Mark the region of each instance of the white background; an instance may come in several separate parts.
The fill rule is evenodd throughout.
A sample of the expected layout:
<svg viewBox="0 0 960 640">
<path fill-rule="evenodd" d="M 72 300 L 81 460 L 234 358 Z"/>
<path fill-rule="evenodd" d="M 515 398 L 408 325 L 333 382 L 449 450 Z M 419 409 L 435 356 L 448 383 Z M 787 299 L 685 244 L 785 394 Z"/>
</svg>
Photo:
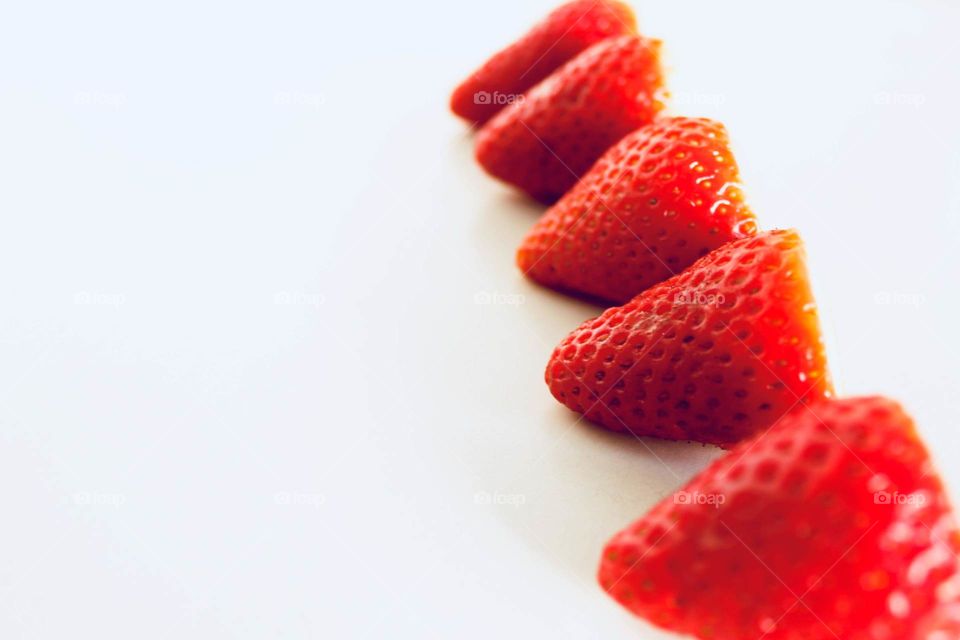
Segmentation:
<svg viewBox="0 0 960 640">
<path fill-rule="evenodd" d="M 0 282 L 0 550 L 0 635 L 4 638 L 313 638 L 666 637 L 626 614 L 594 584 L 601 544 L 717 455 L 713 448 L 612 436 L 580 423 L 550 397 L 541 376 L 554 343 L 599 309 L 532 286 L 513 268 L 513 250 L 541 210 L 485 177 L 472 160 L 471 138 L 446 109 L 449 92 L 460 78 L 551 8 L 551 1 L 194 3 L 12 2 L 0 15 Z M 650 0 L 637 7 L 642 31 L 665 40 L 677 113 L 718 117 L 730 129 L 751 203 L 766 228 L 797 226 L 806 239 L 834 371 L 841 393 L 890 393 L 912 410 L 953 488 L 960 488 L 958 422 L 960 150 L 958 10 L 949 1 L 776 3 Z"/>
</svg>

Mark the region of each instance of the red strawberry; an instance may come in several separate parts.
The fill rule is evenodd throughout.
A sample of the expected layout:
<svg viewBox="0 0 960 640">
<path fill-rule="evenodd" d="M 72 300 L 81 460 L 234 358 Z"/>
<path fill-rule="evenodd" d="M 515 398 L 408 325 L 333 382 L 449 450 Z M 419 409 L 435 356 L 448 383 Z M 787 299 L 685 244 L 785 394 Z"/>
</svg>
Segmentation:
<svg viewBox="0 0 960 640">
<path fill-rule="evenodd" d="M 731 242 L 702 258 L 680 274 L 645 291 L 624 306 L 612 308 L 578 328 L 555 349 L 544 375 L 553 395 L 571 409 L 612 430 L 679 440 L 689 440 L 728 445 L 765 429 L 797 405 L 832 395 L 814 300 L 808 283 L 802 242 L 794 230 L 768 232 Z"/>
<path fill-rule="evenodd" d="M 663 83 L 659 60 L 659 41 L 633 36 L 619 36 L 594 45 L 566 64 L 528 92 L 524 99 L 505 108 L 481 129 L 476 142 L 476 156 L 481 165 L 492 175 L 516 186 L 543 202 L 553 202 L 575 184 L 579 177 L 612 145 L 629 132 L 651 121 L 662 106 L 655 95 Z"/>
<path fill-rule="evenodd" d="M 514 100 L 566 62 L 591 45 L 609 37 L 636 33 L 635 17 L 628 6 L 612 0 L 575 0 L 557 8 L 515 43 L 497 53 L 455 89 L 451 101 L 451 108 L 458 115 L 470 121 L 484 123 L 506 104 Z"/>
<path fill-rule="evenodd" d="M 669 117 L 636 130 L 606 152 L 577 184 L 539 220 L 522 243 L 517 256 L 517 264 L 528 276 L 547 286 L 621 303 L 681 270 L 719 246 L 731 240 L 755 234 L 756 224 L 740 193 L 738 167 L 728 146 L 728 136 L 722 124 L 704 118 Z"/>
<path fill-rule="evenodd" d="M 604 551 L 598 575 L 602 587 L 629 610 L 664 628 L 710 640 L 928 640 L 957 638 L 957 609 L 960 604 L 960 537 L 946 495 L 911 420 L 894 401 L 876 397 L 827 401 L 790 414 L 765 433 L 740 445 L 611 540 Z"/>
</svg>

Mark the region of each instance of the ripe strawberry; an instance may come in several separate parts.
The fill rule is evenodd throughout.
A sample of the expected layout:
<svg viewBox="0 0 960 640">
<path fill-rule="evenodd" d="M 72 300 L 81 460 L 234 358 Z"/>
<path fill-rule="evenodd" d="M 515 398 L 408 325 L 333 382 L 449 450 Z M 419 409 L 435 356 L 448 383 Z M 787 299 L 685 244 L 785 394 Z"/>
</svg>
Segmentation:
<svg viewBox="0 0 960 640">
<path fill-rule="evenodd" d="M 737 447 L 610 541 L 604 550 L 598 576 L 602 587 L 629 610 L 664 628 L 710 640 L 761 638 L 768 640 L 928 640 L 957 638 L 957 608 L 960 603 L 960 536 L 942 486 L 911 420 L 894 401 L 875 397 L 827 401 L 788 415 L 766 433 Z"/>
<path fill-rule="evenodd" d="M 721 123 L 701 118 L 673 117 L 657 121 L 631 133 L 603 155 L 576 186 L 544 214 L 522 243 L 516 261 L 525 274 L 545 285 L 622 304 L 645 289 L 681 271 L 697 259 L 730 240 L 755 234 L 755 218 L 740 196 L 738 167 L 729 148 L 727 132 Z"/>
<path fill-rule="evenodd" d="M 512 102 L 563 64 L 591 45 L 609 37 L 636 33 L 635 17 L 629 7 L 614 0 L 575 0 L 557 8 L 516 42 L 496 54 L 454 90 L 450 107 L 458 115 L 472 122 L 484 123 L 507 103 Z"/>
<path fill-rule="evenodd" d="M 608 429 L 677 440 L 689 440 L 728 445 L 769 427 L 792 407 L 832 395 L 814 300 L 807 279 L 802 242 L 794 230 L 768 232 L 727 243 L 699 260 L 682 273 L 647 290 L 622 307 L 614 307 L 582 325 L 558 345 L 544 375 L 553 395 L 562 403 Z"/>
<path fill-rule="evenodd" d="M 524 99 L 502 110 L 480 130 L 476 143 L 476 156 L 481 165 L 493 176 L 513 184 L 543 202 L 553 202 L 574 185 L 580 176 L 612 145 L 629 132 L 651 121 L 662 106 L 655 96 L 662 83 L 662 74 L 659 63 L 659 41 L 629 35 L 608 39 L 594 45 L 566 64 L 528 92 Z"/>
</svg>

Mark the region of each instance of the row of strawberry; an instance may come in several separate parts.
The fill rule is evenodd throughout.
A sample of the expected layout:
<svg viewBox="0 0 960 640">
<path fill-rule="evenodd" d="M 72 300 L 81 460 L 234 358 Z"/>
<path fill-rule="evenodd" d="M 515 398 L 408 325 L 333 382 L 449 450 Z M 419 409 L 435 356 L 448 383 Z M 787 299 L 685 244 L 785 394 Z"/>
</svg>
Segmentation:
<svg viewBox="0 0 960 640">
<path fill-rule="evenodd" d="M 553 351 L 545 381 L 558 401 L 608 429 L 637 435 L 717 444 L 732 450 L 608 543 L 598 572 L 601 586 L 628 609 L 661 627 L 707 639 L 762 638 L 926 639 L 960 638 L 960 537 L 946 494 L 910 418 L 896 403 L 880 397 L 835 400 L 801 240 L 794 230 L 760 232 L 740 190 L 738 169 L 723 125 L 706 119 L 661 116 L 663 88 L 659 41 L 638 36 L 631 9 L 613 0 L 575 0 L 557 9 L 516 43 L 498 53 L 454 91 L 452 109 L 479 127 L 475 154 L 486 171 L 551 206 L 522 242 L 516 261 L 526 275 L 548 287 L 618 304 L 574 331 Z"/>
</svg>

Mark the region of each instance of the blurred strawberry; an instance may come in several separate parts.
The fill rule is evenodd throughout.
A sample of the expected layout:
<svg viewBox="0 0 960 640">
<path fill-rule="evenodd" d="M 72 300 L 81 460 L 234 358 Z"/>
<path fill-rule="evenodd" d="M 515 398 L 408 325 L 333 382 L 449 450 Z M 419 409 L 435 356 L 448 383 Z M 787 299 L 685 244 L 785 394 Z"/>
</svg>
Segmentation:
<svg viewBox="0 0 960 640">
<path fill-rule="evenodd" d="M 628 133 L 652 120 L 662 106 L 656 96 L 662 85 L 662 73 L 659 61 L 659 41 L 633 36 L 622 36 L 602 41 L 586 50 L 529 91 L 524 98 L 502 110 L 481 129 L 476 141 L 476 158 L 491 175 L 516 186 L 542 202 L 551 203 L 565 193 L 607 149 Z"/>
<path fill-rule="evenodd" d="M 455 89 L 451 101 L 451 108 L 458 115 L 472 122 L 484 123 L 506 104 L 512 102 L 563 64 L 591 45 L 612 36 L 636 33 L 634 14 L 625 4 L 611 0 L 575 0 L 557 8 L 516 42 L 497 53 Z"/>
<path fill-rule="evenodd" d="M 951 506 L 911 420 L 896 403 L 881 397 L 826 401 L 792 413 L 763 434 L 738 446 L 610 541 L 604 550 L 598 576 L 601 586 L 630 611 L 663 628 L 707 640 L 836 640 L 945 640 L 957 638 L 957 609 L 960 605 L 959 536 Z"/>
</svg>

